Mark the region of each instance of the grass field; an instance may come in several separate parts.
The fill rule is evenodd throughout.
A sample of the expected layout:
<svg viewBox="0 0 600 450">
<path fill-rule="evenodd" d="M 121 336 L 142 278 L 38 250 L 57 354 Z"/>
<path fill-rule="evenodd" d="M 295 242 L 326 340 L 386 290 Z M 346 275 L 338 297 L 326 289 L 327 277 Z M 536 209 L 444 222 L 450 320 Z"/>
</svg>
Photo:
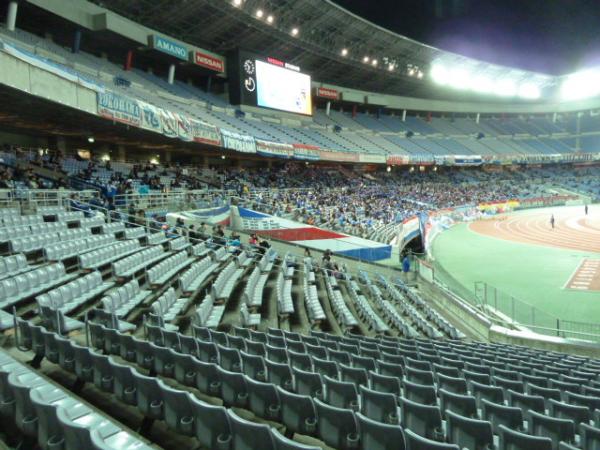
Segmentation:
<svg viewBox="0 0 600 450">
<path fill-rule="evenodd" d="M 440 234 L 433 242 L 432 253 L 437 265 L 442 265 L 464 288 L 473 290 L 475 281 L 483 281 L 545 312 L 550 316 L 564 320 L 600 323 L 600 292 L 595 290 L 580 290 L 567 288 L 567 284 L 585 258 L 600 259 L 600 252 L 561 247 L 561 241 L 570 246 L 571 238 L 577 232 L 578 239 L 589 238 L 589 244 L 581 242 L 581 249 L 592 248 L 600 241 L 597 228 L 598 217 L 591 211 L 589 216 L 584 216 L 582 207 L 567 207 L 544 210 L 534 210 L 512 213 L 507 218 L 514 227 L 500 230 L 507 227 L 499 221 L 486 225 L 491 231 L 486 234 L 473 230 L 479 227 L 466 224 L 459 224 Z M 548 220 L 553 213 L 557 220 L 557 227 L 564 236 L 552 232 Z"/>
</svg>

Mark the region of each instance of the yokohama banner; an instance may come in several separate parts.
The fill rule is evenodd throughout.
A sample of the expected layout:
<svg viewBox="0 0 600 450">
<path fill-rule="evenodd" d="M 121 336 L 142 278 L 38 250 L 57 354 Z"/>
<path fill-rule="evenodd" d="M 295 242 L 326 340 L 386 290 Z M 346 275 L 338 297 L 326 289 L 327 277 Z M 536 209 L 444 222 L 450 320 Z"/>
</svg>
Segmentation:
<svg viewBox="0 0 600 450">
<path fill-rule="evenodd" d="M 98 115 L 122 123 L 139 127 L 142 121 L 142 115 L 140 106 L 137 100 L 129 97 L 123 96 L 109 91 L 97 93 L 97 107 Z"/>
<path fill-rule="evenodd" d="M 247 153 L 256 153 L 256 147 L 254 137 L 246 135 L 243 135 L 236 133 L 223 129 L 221 129 L 221 133 L 223 140 L 223 144 L 225 148 L 242 152 Z"/>
<path fill-rule="evenodd" d="M 294 157 L 294 147 L 290 144 L 280 143 L 256 139 L 256 150 L 257 154 L 263 156 L 283 158 L 288 159 Z"/>
<path fill-rule="evenodd" d="M 221 146 L 222 143 L 221 136 L 217 127 L 200 121 L 195 120 L 191 120 L 192 134 L 194 142 L 198 142 L 216 146 Z"/>
</svg>

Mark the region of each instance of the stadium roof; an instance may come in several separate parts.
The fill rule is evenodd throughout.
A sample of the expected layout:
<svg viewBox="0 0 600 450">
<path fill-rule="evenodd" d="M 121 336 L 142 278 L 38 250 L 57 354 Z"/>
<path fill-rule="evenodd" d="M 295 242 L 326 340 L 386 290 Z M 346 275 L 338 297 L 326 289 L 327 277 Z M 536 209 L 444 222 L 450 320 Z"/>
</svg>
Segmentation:
<svg viewBox="0 0 600 450">
<path fill-rule="evenodd" d="M 328 0 L 94 0 L 98 4 L 141 24 L 189 43 L 224 54 L 238 47 L 283 59 L 299 66 L 316 80 L 346 87 L 377 92 L 426 98 L 455 99 L 464 100 L 471 96 L 473 100 L 481 99 L 481 94 L 458 91 L 437 86 L 428 77 L 432 64 L 440 61 L 452 67 L 469 67 L 470 73 L 490 77 L 506 77 L 519 83 L 524 81 L 533 82 L 543 90 L 557 83 L 555 77 L 495 65 L 440 50 L 384 29 L 344 9 Z"/>
</svg>

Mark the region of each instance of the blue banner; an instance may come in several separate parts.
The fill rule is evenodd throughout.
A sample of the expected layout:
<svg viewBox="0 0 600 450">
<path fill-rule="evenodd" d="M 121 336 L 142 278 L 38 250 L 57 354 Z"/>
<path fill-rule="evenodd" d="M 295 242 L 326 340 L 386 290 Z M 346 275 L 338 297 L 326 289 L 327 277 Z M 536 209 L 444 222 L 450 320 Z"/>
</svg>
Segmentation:
<svg viewBox="0 0 600 450">
<path fill-rule="evenodd" d="M 183 45 L 161 36 L 156 35 L 152 35 L 151 45 L 154 49 L 158 50 L 175 57 L 187 61 L 188 59 L 188 48 Z"/>
</svg>

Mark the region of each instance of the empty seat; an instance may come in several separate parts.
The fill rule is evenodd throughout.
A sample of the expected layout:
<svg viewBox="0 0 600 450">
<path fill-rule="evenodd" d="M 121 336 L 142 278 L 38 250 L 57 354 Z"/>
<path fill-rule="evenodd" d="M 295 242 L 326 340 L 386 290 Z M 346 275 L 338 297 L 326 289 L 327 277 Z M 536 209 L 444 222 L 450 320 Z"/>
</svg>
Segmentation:
<svg viewBox="0 0 600 450">
<path fill-rule="evenodd" d="M 371 419 L 383 423 L 396 424 L 398 423 L 397 398 L 394 394 L 378 392 L 370 389 L 365 386 L 360 386 L 361 406 L 360 410 L 362 414 Z"/>
<path fill-rule="evenodd" d="M 405 374 L 406 380 L 411 382 L 423 385 L 434 385 L 434 373 L 430 370 L 422 370 L 406 366 L 404 370 Z"/>
<path fill-rule="evenodd" d="M 267 369 L 267 381 L 283 388 L 289 391 L 293 391 L 293 380 L 292 371 L 289 365 L 285 363 L 279 363 L 273 362 L 267 359 L 265 362 Z"/>
<path fill-rule="evenodd" d="M 352 410 L 335 407 L 322 402 L 318 399 L 314 399 L 317 415 L 317 433 L 322 440 L 329 446 L 342 450 L 351 449 L 355 449 L 358 445 L 359 440 L 357 424 L 355 416 Z"/>
<path fill-rule="evenodd" d="M 550 438 L 553 444 L 553 449 L 557 450 L 559 441 L 564 441 L 568 443 L 573 443 L 574 440 L 575 428 L 574 424 L 572 420 L 558 418 L 547 416 L 542 413 L 530 410 L 528 414 L 528 433 L 537 436 L 544 436 Z"/>
<path fill-rule="evenodd" d="M 338 378 L 339 372 L 338 362 L 319 358 L 313 356 L 311 358 L 314 370 L 314 371 L 319 373 L 324 376 L 326 375 L 333 378 Z"/>
<path fill-rule="evenodd" d="M 401 394 L 401 383 L 399 378 L 395 377 L 388 376 L 382 375 L 372 371 L 370 371 L 369 374 L 370 381 L 370 385 L 371 389 L 380 392 L 391 393 L 399 397 Z"/>
<path fill-rule="evenodd" d="M 232 439 L 231 448 L 235 450 L 252 450 L 258 448 L 266 450 L 272 450 L 275 448 L 269 425 L 252 422 L 242 418 L 232 410 L 228 408 L 227 413 L 231 428 Z"/>
<path fill-rule="evenodd" d="M 499 425 L 506 425 L 508 428 L 518 430 L 522 429 L 523 425 L 523 415 L 521 409 L 491 402 L 485 399 L 481 399 L 482 418 L 492 423 L 495 435 L 500 433 Z"/>
<path fill-rule="evenodd" d="M 438 392 L 440 399 L 440 409 L 443 417 L 445 417 L 445 412 L 450 410 L 465 417 L 477 417 L 477 407 L 475 397 L 468 395 L 463 395 L 447 391 L 444 389 L 439 389 Z"/>
<path fill-rule="evenodd" d="M 414 383 L 403 379 L 404 397 L 409 400 L 426 405 L 435 405 L 437 402 L 437 398 L 436 394 L 435 387 L 431 385 L 425 385 Z"/>
<path fill-rule="evenodd" d="M 323 381 L 321 375 L 318 373 L 309 371 L 305 371 L 294 368 L 292 370 L 294 377 L 294 391 L 298 394 L 313 397 L 323 398 Z"/>
<path fill-rule="evenodd" d="M 226 408 L 209 404 L 202 401 L 193 396 L 190 396 L 190 404 L 194 420 L 194 426 L 195 436 L 202 447 L 219 449 L 222 448 L 230 448 L 232 439 L 229 419 Z"/>
<path fill-rule="evenodd" d="M 487 384 L 483 384 L 475 381 L 469 381 L 468 385 L 471 395 L 475 396 L 478 405 L 481 407 L 481 400 L 485 399 L 493 403 L 503 404 L 504 400 L 504 389 L 500 387 L 496 386 L 492 386 Z"/>
<path fill-rule="evenodd" d="M 361 450 L 385 450 L 392 449 L 402 450 L 405 448 L 404 435 L 402 428 L 397 424 L 392 424 L 382 423 L 365 416 L 360 413 L 356 413 L 356 418 L 358 422 L 359 437 Z"/>
<path fill-rule="evenodd" d="M 400 398 L 401 416 L 401 424 L 405 431 L 409 429 L 422 436 L 433 439 L 439 439 L 443 437 L 441 415 L 439 407 L 417 403 L 402 397 Z"/>
<path fill-rule="evenodd" d="M 272 436 L 275 450 L 321 450 L 321 447 L 303 444 L 289 439 L 280 433 L 274 428 L 272 428 L 271 431 Z"/>
<path fill-rule="evenodd" d="M 247 378 L 241 373 L 228 371 L 223 369 L 219 366 L 217 366 L 221 383 L 221 396 L 225 405 L 232 407 L 246 407 L 248 400 L 248 391 L 246 382 Z"/>
<path fill-rule="evenodd" d="M 544 413 L 545 409 L 545 402 L 543 397 L 535 395 L 528 395 L 513 391 L 509 389 L 507 392 L 507 399 L 510 406 L 521 408 L 524 413 L 530 410 L 542 413 Z"/>
<path fill-rule="evenodd" d="M 420 435 L 409 429 L 405 429 L 405 440 L 406 450 L 460 450 L 458 445 L 453 444 L 448 444 L 436 441 L 423 437 Z"/>
<path fill-rule="evenodd" d="M 358 393 L 356 385 L 350 382 L 339 381 L 325 375 L 323 378 L 325 392 L 324 397 L 325 402 L 331 405 L 339 408 L 358 409 Z"/>
<path fill-rule="evenodd" d="M 448 441 L 458 445 L 461 449 L 466 448 L 473 450 L 486 450 L 493 447 L 493 437 L 492 426 L 490 422 L 471 418 L 460 415 L 450 410 L 446 410 L 447 437 Z"/>
<path fill-rule="evenodd" d="M 270 420 L 278 421 L 279 419 L 281 407 L 278 393 L 274 384 L 270 383 L 266 383 L 254 380 L 252 378 L 246 377 L 246 386 L 248 394 L 248 406 L 251 411 L 258 416 Z"/>
<path fill-rule="evenodd" d="M 552 440 L 547 437 L 532 436 L 506 427 L 505 425 L 498 425 L 499 437 L 499 448 L 509 450 L 552 450 Z"/>
</svg>

